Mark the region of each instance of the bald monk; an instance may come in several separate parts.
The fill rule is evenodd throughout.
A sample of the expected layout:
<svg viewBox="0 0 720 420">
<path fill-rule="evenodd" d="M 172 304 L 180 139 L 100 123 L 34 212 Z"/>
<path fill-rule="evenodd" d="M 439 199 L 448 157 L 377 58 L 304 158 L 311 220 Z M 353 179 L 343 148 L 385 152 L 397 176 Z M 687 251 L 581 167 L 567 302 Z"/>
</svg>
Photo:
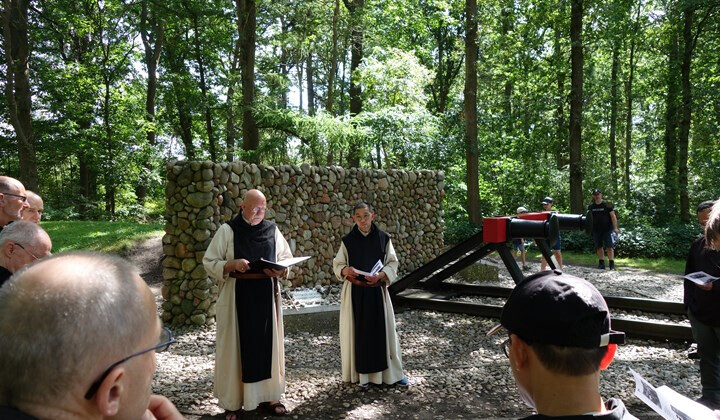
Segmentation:
<svg viewBox="0 0 720 420">
<path fill-rule="evenodd" d="M 23 210 L 28 207 L 26 191 L 22 183 L 16 179 L 5 176 L 0 176 L 0 232 L 3 227 L 12 222 L 21 219 Z"/>
<path fill-rule="evenodd" d="M 278 261 L 292 257 L 290 247 L 275 223 L 264 219 L 267 206 L 266 196 L 258 190 L 252 188 L 244 195 L 240 213 L 228 223 L 222 225 L 213 238 L 203 258 L 203 263 L 208 275 L 218 282 L 219 294 L 216 306 L 217 334 L 216 339 L 215 392 L 220 406 L 226 410 L 225 415 L 226 420 L 235 420 L 241 417 L 241 410 L 250 411 L 259 407 L 271 415 L 281 416 L 288 412 L 280 399 L 285 390 L 284 339 L 282 308 L 278 278 L 286 274 L 286 270 L 251 270 L 250 263 L 261 258 L 271 261 Z"/>
</svg>

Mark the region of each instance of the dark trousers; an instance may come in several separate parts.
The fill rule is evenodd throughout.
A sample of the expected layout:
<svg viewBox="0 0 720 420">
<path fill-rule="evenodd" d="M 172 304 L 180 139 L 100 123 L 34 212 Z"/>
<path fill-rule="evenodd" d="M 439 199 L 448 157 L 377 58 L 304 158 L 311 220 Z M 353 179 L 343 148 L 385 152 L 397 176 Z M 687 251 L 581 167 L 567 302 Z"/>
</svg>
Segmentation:
<svg viewBox="0 0 720 420">
<path fill-rule="evenodd" d="M 689 318 L 694 339 L 697 342 L 698 352 L 700 356 L 700 371 L 702 390 L 702 397 L 713 400 L 720 403 L 720 327 L 714 327 L 703 323 L 694 316 L 691 311 L 688 311 L 688 318 Z"/>
</svg>

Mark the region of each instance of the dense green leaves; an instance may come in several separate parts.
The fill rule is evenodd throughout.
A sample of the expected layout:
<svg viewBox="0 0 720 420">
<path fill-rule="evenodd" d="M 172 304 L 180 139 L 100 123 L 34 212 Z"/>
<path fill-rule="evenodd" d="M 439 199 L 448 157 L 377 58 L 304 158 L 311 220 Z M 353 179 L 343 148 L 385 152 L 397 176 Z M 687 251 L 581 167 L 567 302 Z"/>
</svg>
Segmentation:
<svg viewBox="0 0 720 420">
<path fill-rule="evenodd" d="M 29 22 L 33 119 L 40 190 L 51 210 L 76 217 L 116 217 L 140 213 L 162 201 L 164 160 L 183 158 L 221 160 L 228 156 L 271 164 L 307 162 L 318 165 L 344 165 L 355 152 L 362 167 L 438 169 L 446 171 L 446 218 L 466 218 L 466 167 L 464 95 L 465 2 L 456 0 L 312 0 L 257 2 L 255 101 L 243 108 L 236 2 L 188 0 L 94 1 L 44 0 L 31 3 Z M 667 225 L 679 220 L 682 193 L 687 190 L 691 212 L 697 202 L 719 196 L 720 133 L 720 7 L 713 1 L 616 0 L 584 3 L 583 30 L 584 71 L 581 166 L 585 201 L 591 188 L 601 188 L 623 213 L 621 225 L 632 220 L 645 225 Z M 484 215 L 511 214 L 519 204 L 537 210 L 540 197 L 552 195 L 561 211 L 570 211 L 569 170 L 570 0 L 478 0 L 477 125 L 480 209 Z M 20 175 L 17 140 L 11 127 L 3 125 L 0 140 L 0 173 Z M 689 90 L 681 81 L 684 17 L 692 12 Z M 258 150 L 242 150 L 243 111 L 251 111 L 259 127 Z M 686 189 L 682 189 L 682 117 L 690 106 Z M 147 110 L 151 81 L 148 55 L 158 48 L 153 116 Z M 361 112 L 350 116 L 350 83 L 360 87 Z M 351 46 L 362 40 L 362 60 L 351 75 Z M 148 192 L 147 205 L 137 205 L 141 189 Z M 3 101 L 0 111 L 7 122 L 9 106 Z M 682 94 L 690 91 L 690 104 L 684 104 Z"/>
</svg>

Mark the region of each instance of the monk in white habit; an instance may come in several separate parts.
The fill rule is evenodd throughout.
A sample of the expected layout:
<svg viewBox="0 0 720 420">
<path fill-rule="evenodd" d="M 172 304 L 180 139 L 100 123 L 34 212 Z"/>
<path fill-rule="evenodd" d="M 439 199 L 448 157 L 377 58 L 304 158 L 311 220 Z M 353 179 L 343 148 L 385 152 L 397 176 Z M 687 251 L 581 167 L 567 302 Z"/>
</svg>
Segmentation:
<svg viewBox="0 0 720 420">
<path fill-rule="evenodd" d="M 293 257 L 289 245 L 274 222 L 264 220 L 267 203 L 264 194 L 254 188 L 245 194 L 239 215 L 219 228 L 204 255 L 203 264 L 209 276 L 218 282 L 219 293 L 216 305 L 217 332 L 214 391 L 220 406 L 226 410 L 226 420 L 236 420 L 240 418 L 243 410 L 248 411 L 260 408 L 274 416 L 286 415 L 287 410 L 280 400 L 285 391 L 284 336 L 281 295 L 278 277 L 284 276 L 287 270 L 254 270 L 250 264 L 262 258 L 274 262 Z"/>
<path fill-rule="evenodd" d="M 352 218 L 355 224 L 349 234 L 342 238 L 340 248 L 333 262 L 334 273 L 343 283 L 341 292 L 340 335 L 342 378 L 344 382 L 358 383 L 361 390 L 367 390 L 370 384 L 394 384 L 400 386 L 408 386 L 409 382 L 403 373 L 401 352 L 397 335 L 393 308 L 387 288 L 397 278 L 398 260 L 390 236 L 378 228 L 373 222 L 375 214 L 370 204 L 361 200 L 354 206 Z M 383 265 L 379 272 L 371 274 L 376 264 Z M 369 274 L 360 274 L 357 270 L 362 271 Z"/>
</svg>

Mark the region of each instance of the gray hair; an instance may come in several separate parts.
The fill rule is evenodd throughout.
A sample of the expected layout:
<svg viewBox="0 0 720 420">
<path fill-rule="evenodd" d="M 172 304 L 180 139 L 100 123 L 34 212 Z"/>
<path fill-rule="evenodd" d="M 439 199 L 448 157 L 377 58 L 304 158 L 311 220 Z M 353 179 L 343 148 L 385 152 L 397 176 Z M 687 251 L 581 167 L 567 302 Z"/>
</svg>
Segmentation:
<svg viewBox="0 0 720 420">
<path fill-rule="evenodd" d="M 118 257 L 93 253 L 67 253 L 50 257 L 17 272 L 0 290 L 0 402 L 11 405 L 19 401 L 45 402 L 64 399 L 68 393 L 81 385 L 88 384 L 97 379 L 88 377 L 106 368 L 116 359 L 126 357 L 134 351 L 158 315 L 149 312 L 141 288 L 136 280 L 137 270 L 128 262 Z M 62 270 L 53 269 L 58 264 L 62 264 Z"/>
<path fill-rule="evenodd" d="M 8 242 L 18 243 L 22 245 L 29 245 L 33 247 L 37 246 L 40 240 L 45 237 L 49 237 L 45 231 L 37 224 L 31 222 L 19 220 L 5 226 L 0 233 L 0 248 Z"/>
</svg>

